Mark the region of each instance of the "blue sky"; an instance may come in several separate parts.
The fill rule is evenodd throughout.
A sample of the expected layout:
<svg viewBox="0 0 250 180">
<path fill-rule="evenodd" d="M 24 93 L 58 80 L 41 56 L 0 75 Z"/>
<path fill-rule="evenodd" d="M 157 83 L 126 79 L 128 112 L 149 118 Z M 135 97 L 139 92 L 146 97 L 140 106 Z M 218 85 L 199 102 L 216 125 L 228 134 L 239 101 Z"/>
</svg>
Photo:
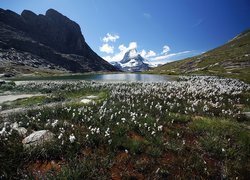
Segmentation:
<svg viewBox="0 0 250 180">
<path fill-rule="evenodd" d="M 0 0 L 0 7 L 4 9 L 9 9 L 20 14 L 25 9 L 31 10 L 37 14 L 44 14 L 48 8 L 53 8 L 75 21 L 79 24 L 86 41 L 95 52 L 106 59 L 112 61 L 121 59 L 125 51 L 134 47 L 148 59 L 152 62 L 157 63 L 161 63 L 196 55 L 216 47 L 223 44 L 244 30 L 250 28 L 250 0 L 40 0 Z"/>
</svg>

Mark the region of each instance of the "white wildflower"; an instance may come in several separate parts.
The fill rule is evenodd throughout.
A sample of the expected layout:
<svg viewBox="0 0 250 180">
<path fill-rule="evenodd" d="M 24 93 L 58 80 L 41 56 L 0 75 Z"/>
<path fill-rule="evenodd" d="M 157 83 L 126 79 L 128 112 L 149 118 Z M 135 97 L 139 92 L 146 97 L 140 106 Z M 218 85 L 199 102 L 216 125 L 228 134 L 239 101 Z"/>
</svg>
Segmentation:
<svg viewBox="0 0 250 180">
<path fill-rule="evenodd" d="M 75 138 L 74 134 L 71 134 L 69 137 L 70 142 L 73 143 L 74 142 L 76 138 Z"/>
</svg>

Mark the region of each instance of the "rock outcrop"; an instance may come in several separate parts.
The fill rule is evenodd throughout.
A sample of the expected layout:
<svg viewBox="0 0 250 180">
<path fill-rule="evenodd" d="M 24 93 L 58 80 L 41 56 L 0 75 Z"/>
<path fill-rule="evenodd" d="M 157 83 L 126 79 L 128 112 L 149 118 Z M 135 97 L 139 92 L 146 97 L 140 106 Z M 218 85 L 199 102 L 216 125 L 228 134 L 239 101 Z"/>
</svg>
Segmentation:
<svg viewBox="0 0 250 180">
<path fill-rule="evenodd" d="M 53 140 L 54 138 L 54 134 L 48 130 L 39 130 L 41 131 L 36 131 L 31 134 L 25 138 L 24 138 L 22 142 L 24 147 L 26 148 L 31 147 L 39 146 L 49 142 Z"/>
<path fill-rule="evenodd" d="M 150 67 L 149 61 L 148 63 L 146 59 L 145 59 L 138 53 L 136 49 L 131 49 L 127 52 L 126 52 L 123 58 L 120 62 L 112 62 L 112 65 L 123 71 L 128 72 L 136 72 L 145 71 L 151 68 Z"/>
<path fill-rule="evenodd" d="M 45 15 L 37 15 L 31 11 L 25 10 L 19 15 L 9 10 L 0 9 L 0 73 L 20 71 L 29 72 L 43 70 L 54 70 L 74 72 L 106 71 L 116 71 L 116 68 L 111 65 L 96 54 L 87 44 L 83 36 L 79 25 L 65 16 L 52 9 L 48 10 Z"/>
</svg>

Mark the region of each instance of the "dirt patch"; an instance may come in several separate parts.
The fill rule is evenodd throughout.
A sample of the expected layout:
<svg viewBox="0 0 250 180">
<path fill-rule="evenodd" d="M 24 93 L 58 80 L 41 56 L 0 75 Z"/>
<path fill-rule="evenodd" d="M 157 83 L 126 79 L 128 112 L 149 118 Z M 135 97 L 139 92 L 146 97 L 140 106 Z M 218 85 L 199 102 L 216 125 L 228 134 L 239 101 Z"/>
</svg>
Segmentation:
<svg viewBox="0 0 250 180">
<path fill-rule="evenodd" d="M 84 149 L 81 151 L 81 154 L 85 156 L 89 156 L 93 153 L 91 148 L 88 147 Z"/>
<path fill-rule="evenodd" d="M 173 164 L 176 158 L 176 154 L 172 153 L 174 152 L 168 151 L 166 152 L 165 152 L 161 158 L 159 160 L 160 164 L 164 165 L 168 165 Z"/>
<path fill-rule="evenodd" d="M 142 142 L 146 140 L 141 136 L 138 134 L 134 132 L 129 132 L 128 136 L 133 140 Z"/>
<path fill-rule="evenodd" d="M 111 179 L 115 180 L 128 179 L 135 179 L 140 180 L 144 179 L 144 176 L 140 173 L 133 169 L 133 167 L 132 163 L 128 163 L 127 165 L 117 165 L 117 164 L 112 167 L 111 170 Z"/>
<path fill-rule="evenodd" d="M 27 168 L 27 169 L 35 178 L 36 179 L 40 179 L 41 177 L 45 177 L 46 173 L 51 172 L 53 171 L 55 174 L 59 172 L 61 170 L 61 166 L 64 164 L 62 162 L 58 162 L 51 160 L 53 161 L 38 161 L 34 163 L 29 164 Z"/>
<path fill-rule="evenodd" d="M 129 158 L 129 154 L 125 152 L 120 152 L 116 155 L 115 160 L 116 163 L 126 162 Z"/>
<path fill-rule="evenodd" d="M 134 163 L 132 163 L 130 158 L 131 158 L 129 154 L 125 152 L 118 152 L 118 153 L 114 159 L 114 164 L 111 168 L 111 179 L 115 180 L 126 179 L 144 179 L 144 176 L 140 173 L 136 171 L 134 167 Z"/>
<path fill-rule="evenodd" d="M 188 133 L 186 133 L 184 134 L 185 144 L 191 147 L 197 147 L 198 143 L 198 141 L 197 137 L 192 134 Z"/>
</svg>

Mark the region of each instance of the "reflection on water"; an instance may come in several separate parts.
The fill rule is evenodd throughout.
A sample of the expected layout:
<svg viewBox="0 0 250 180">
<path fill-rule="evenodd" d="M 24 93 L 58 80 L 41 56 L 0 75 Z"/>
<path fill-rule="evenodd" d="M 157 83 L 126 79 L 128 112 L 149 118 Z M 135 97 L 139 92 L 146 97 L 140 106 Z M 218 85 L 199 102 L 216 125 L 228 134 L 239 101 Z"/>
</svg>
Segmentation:
<svg viewBox="0 0 250 180">
<path fill-rule="evenodd" d="M 143 82 L 158 82 L 171 80 L 171 77 L 162 75 L 158 75 L 142 74 L 106 74 L 102 75 L 95 75 L 92 80 L 103 81 L 125 81 L 134 82 L 138 81 Z"/>
<path fill-rule="evenodd" d="M 18 80 L 78 80 L 97 81 L 116 82 L 125 82 L 123 81 L 130 82 L 157 82 L 170 81 L 174 79 L 174 77 L 172 76 L 162 75 L 142 74 L 135 74 L 122 73 L 118 74 L 96 74 L 78 75 L 60 76 L 40 77 L 26 77 Z"/>
</svg>

